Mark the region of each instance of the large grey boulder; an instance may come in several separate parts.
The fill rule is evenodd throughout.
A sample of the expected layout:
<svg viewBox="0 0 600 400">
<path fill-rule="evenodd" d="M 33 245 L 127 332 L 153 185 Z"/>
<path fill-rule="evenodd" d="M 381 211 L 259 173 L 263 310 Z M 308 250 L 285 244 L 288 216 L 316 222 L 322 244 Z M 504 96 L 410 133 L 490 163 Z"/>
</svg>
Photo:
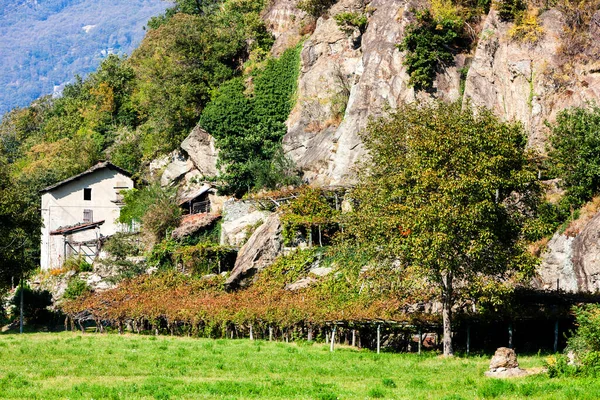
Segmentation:
<svg viewBox="0 0 600 400">
<path fill-rule="evenodd" d="M 246 244 L 239 251 L 234 268 L 226 282 L 227 286 L 233 288 L 241 286 L 245 286 L 250 283 L 251 279 L 255 274 L 273 263 L 273 262 L 283 251 L 282 225 L 278 214 L 272 214 L 252 235 Z"/>
<path fill-rule="evenodd" d="M 220 241 L 221 245 L 225 245 L 237 247 L 242 246 L 252 232 L 250 231 L 256 228 L 270 216 L 270 212 L 259 210 L 253 201 L 236 201 L 232 199 L 223 203 L 223 216 L 221 228 L 221 236 Z"/>
<path fill-rule="evenodd" d="M 217 164 L 218 152 L 215 146 L 214 138 L 204 130 L 198 126 L 197 125 L 183 142 L 182 141 L 181 147 L 186 153 L 196 169 L 200 172 L 201 175 L 209 177 L 218 175 Z"/>
<path fill-rule="evenodd" d="M 164 168 L 161 178 L 160 182 L 162 186 L 167 186 L 172 184 L 178 181 L 188 173 L 193 170 L 194 166 L 192 162 L 183 154 L 180 151 L 176 150 L 169 155 L 169 162 Z"/>
</svg>

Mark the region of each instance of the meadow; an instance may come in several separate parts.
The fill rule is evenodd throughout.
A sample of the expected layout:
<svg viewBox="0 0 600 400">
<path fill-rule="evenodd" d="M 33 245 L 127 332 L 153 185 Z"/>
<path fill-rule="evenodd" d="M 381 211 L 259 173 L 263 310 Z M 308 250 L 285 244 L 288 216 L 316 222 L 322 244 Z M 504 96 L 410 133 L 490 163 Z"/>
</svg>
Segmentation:
<svg viewBox="0 0 600 400">
<path fill-rule="evenodd" d="M 62 333 L 0 334 L 0 398 L 25 399 L 258 399 L 442 399 L 448 400 L 500 398 L 505 399 L 600 399 L 600 381 L 588 378 L 552 379 L 545 374 L 510 380 L 497 380 L 484 377 L 490 356 L 473 356 L 466 358 L 443 359 L 434 353 L 417 354 L 377 353 L 340 346 L 332 354 L 326 345 L 303 342 L 289 343 L 242 340 L 221 340 L 106 334 Z M 528 368 L 543 366 L 544 356 L 520 356 L 521 367 Z"/>
</svg>

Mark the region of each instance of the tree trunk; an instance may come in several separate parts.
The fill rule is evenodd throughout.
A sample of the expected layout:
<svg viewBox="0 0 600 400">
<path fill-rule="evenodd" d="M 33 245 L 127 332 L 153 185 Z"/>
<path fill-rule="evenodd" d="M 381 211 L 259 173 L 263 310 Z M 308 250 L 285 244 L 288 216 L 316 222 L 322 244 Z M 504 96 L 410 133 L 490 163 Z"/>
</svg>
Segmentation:
<svg viewBox="0 0 600 400">
<path fill-rule="evenodd" d="M 443 277 L 443 289 L 442 296 L 443 308 L 442 312 L 443 320 L 443 356 L 453 356 L 452 339 L 452 317 L 453 295 L 452 290 L 453 286 L 452 279 L 452 272 L 447 272 Z"/>
</svg>

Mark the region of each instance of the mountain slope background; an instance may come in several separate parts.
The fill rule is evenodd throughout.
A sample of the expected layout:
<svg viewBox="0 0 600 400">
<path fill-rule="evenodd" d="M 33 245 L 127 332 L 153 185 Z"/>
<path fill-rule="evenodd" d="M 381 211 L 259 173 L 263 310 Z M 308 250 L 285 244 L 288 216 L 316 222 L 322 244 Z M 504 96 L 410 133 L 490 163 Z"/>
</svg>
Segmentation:
<svg viewBox="0 0 600 400">
<path fill-rule="evenodd" d="M 103 59 L 109 54 L 131 53 L 137 46 L 145 34 L 144 26 L 151 17 L 161 14 L 171 3 L 160 0 L 101 0 L 97 1 L 77 0 L 0 0 L 0 88 L 0 116 L 15 107 L 24 106 L 37 98 L 60 90 L 65 83 L 72 81 L 76 74 L 84 76 L 95 70 Z"/>
</svg>

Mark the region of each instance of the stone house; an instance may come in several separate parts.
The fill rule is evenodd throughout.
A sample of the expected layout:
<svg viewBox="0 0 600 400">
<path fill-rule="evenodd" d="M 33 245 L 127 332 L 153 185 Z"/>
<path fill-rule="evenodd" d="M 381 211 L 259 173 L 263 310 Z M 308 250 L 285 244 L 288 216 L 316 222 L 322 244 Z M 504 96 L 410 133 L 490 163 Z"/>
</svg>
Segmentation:
<svg viewBox="0 0 600 400">
<path fill-rule="evenodd" d="M 131 227 L 124 226 L 116 221 L 120 214 L 120 210 L 123 205 L 121 191 L 134 188 L 130 173 L 108 162 L 101 162 L 84 172 L 41 190 L 42 197 L 41 214 L 43 223 L 41 243 L 41 270 L 47 270 L 61 267 L 68 257 L 81 257 L 91 264 L 98 255 L 103 239 L 121 231 L 128 231 Z"/>
</svg>

